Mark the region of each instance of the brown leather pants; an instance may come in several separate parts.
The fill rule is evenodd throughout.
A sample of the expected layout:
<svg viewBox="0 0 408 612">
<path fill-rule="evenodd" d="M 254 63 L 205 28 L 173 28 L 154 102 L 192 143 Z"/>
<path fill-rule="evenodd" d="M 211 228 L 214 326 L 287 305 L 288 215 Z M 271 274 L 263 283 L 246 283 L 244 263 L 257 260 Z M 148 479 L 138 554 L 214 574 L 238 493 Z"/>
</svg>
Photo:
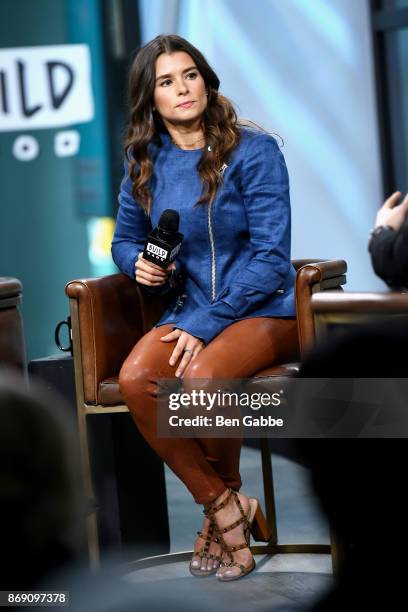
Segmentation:
<svg viewBox="0 0 408 612">
<path fill-rule="evenodd" d="M 148 332 L 137 343 L 123 365 L 119 377 L 120 391 L 141 434 L 168 466 L 183 482 L 192 494 L 197 503 L 206 504 L 214 500 L 228 487 L 239 490 L 241 483 L 239 462 L 242 440 L 235 438 L 190 438 L 157 438 L 157 413 L 156 404 L 158 379 L 174 377 L 179 361 L 172 367 L 168 363 L 176 342 L 162 343 L 159 338 L 172 331 L 172 325 L 163 325 Z M 186 368 L 183 379 L 246 378 L 268 366 L 290 361 L 298 357 L 298 339 L 295 319 L 260 317 L 239 321 L 229 326 L 205 347 Z"/>
</svg>

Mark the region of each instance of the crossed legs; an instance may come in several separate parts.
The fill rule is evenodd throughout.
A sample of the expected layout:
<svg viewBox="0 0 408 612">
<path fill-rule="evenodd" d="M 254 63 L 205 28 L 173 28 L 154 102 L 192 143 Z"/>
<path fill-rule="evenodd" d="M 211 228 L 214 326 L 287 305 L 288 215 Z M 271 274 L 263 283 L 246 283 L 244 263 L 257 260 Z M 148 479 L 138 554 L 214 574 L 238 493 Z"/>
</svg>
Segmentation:
<svg viewBox="0 0 408 612">
<path fill-rule="evenodd" d="M 119 379 L 121 393 L 141 433 L 150 445 L 170 468 L 183 482 L 198 504 L 208 504 L 222 498 L 228 488 L 239 490 L 241 486 L 239 467 L 241 439 L 206 438 L 196 439 L 157 438 L 157 413 L 156 406 L 158 379 L 174 377 L 178 365 L 170 366 L 169 360 L 175 344 L 160 342 L 160 338 L 171 331 L 173 325 L 166 325 L 153 329 L 140 339 L 122 366 Z M 298 358 L 298 343 L 296 321 L 292 319 L 281 319 L 266 317 L 259 317 L 236 322 L 228 327 L 211 342 L 186 368 L 183 379 L 186 385 L 191 379 L 245 378 L 270 365 Z M 197 558 L 198 568 L 206 569 L 207 560 Z M 218 553 L 220 546 L 212 543 L 209 552 Z M 248 498 L 242 495 L 241 502 L 244 507 L 249 505 Z M 208 532 L 209 522 L 205 519 L 203 529 L 204 533 Z M 242 559 L 251 552 L 239 551 Z M 222 520 L 228 519 L 228 508 L 222 511 L 227 515 Z M 196 539 L 195 551 L 199 543 Z M 235 537 L 232 531 L 230 537 Z"/>
<path fill-rule="evenodd" d="M 157 438 L 157 418 L 156 403 L 158 378 L 173 378 L 178 364 L 171 367 L 168 363 L 175 343 L 161 343 L 159 338 L 172 330 L 171 324 L 153 329 L 140 339 L 122 366 L 119 379 L 121 393 L 141 433 L 150 445 L 189 489 L 197 503 L 206 504 L 214 500 L 228 487 L 237 490 L 241 487 L 239 464 L 241 439 L 215 439 Z M 228 327 L 211 342 L 190 364 L 185 371 L 183 379 L 246 378 L 270 364 L 287 361 L 296 357 L 298 348 L 296 320 L 259 317 L 236 322 Z"/>
</svg>

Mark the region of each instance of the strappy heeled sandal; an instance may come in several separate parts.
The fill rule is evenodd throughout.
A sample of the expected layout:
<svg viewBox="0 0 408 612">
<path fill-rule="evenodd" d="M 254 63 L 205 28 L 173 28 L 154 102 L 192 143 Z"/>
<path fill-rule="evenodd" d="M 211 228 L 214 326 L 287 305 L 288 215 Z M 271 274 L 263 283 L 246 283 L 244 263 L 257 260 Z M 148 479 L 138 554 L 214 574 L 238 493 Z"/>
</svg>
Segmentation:
<svg viewBox="0 0 408 612">
<path fill-rule="evenodd" d="M 217 577 L 219 581 L 229 581 L 239 579 L 251 572 L 256 566 L 254 558 L 250 565 L 246 566 L 235 561 L 233 556 L 236 551 L 249 547 L 251 533 L 257 541 L 263 541 L 268 542 L 271 536 L 271 532 L 264 516 L 260 508 L 258 500 L 254 498 L 249 498 L 249 502 L 250 506 L 247 514 L 245 514 L 240 500 L 237 494 L 234 490 L 230 489 L 227 496 L 218 506 L 206 506 L 204 511 L 214 526 L 214 530 L 222 548 L 222 553 L 227 555 L 229 561 L 221 561 L 221 566 L 230 567 L 238 567 L 241 573 L 230 576 L 222 575 Z M 229 503 L 231 496 L 237 505 L 241 515 L 241 517 L 231 524 L 224 527 L 220 528 L 215 518 L 215 514 Z M 243 523 L 245 542 L 232 546 L 227 545 L 222 535 L 241 525 Z"/>
<path fill-rule="evenodd" d="M 207 533 L 200 531 L 196 532 L 198 536 L 206 542 L 203 547 L 199 552 L 194 552 L 192 560 L 190 562 L 189 569 L 191 574 L 198 577 L 211 575 L 217 572 L 218 567 L 213 568 L 205 570 L 201 570 L 201 567 L 192 567 L 193 558 L 197 556 L 200 557 L 200 562 L 204 558 L 213 562 L 217 560 L 220 566 L 221 562 L 221 556 L 208 553 L 211 542 L 219 543 L 218 537 L 214 537 L 214 526 L 211 521 Z"/>
</svg>

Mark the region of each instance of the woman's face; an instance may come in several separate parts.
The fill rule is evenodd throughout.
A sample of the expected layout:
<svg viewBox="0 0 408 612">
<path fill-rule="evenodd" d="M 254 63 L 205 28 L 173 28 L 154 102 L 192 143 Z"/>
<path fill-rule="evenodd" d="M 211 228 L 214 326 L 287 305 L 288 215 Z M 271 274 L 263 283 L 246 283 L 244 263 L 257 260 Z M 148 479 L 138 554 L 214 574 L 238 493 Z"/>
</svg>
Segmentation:
<svg viewBox="0 0 408 612">
<path fill-rule="evenodd" d="M 174 124 L 181 123 L 193 123 L 201 117 L 207 105 L 207 99 L 205 83 L 194 62 L 190 55 L 183 51 L 178 51 L 170 54 L 161 54 L 156 61 L 156 78 L 154 94 L 154 105 L 164 121 Z"/>
</svg>

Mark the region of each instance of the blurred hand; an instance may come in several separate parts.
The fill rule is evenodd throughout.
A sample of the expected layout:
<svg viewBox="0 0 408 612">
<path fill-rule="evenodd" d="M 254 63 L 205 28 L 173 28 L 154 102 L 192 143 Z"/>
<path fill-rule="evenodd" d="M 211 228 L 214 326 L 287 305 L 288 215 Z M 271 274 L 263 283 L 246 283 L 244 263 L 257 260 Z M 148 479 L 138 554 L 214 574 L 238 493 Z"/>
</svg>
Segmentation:
<svg viewBox="0 0 408 612">
<path fill-rule="evenodd" d="M 186 368 L 205 347 L 204 343 L 199 339 L 184 331 L 179 329 L 176 329 L 159 339 L 162 341 L 167 342 L 173 341 L 177 339 L 177 343 L 173 351 L 169 361 L 169 365 L 174 365 L 181 356 L 182 358 L 175 374 L 178 378 L 182 376 Z"/>
<path fill-rule="evenodd" d="M 165 269 L 144 259 L 143 257 L 143 253 L 139 253 L 138 258 L 135 264 L 135 278 L 138 283 L 148 286 L 158 286 L 162 285 L 167 281 L 168 277 L 172 270 L 175 270 L 176 266 L 175 262 L 173 262 Z"/>
<path fill-rule="evenodd" d="M 377 213 L 375 227 L 382 225 L 388 225 L 397 231 L 401 227 L 408 212 L 408 193 L 400 204 L 398 202 L 401 197 L 401 192 L 396 191 L 387 199 Z"/>
</svg>

